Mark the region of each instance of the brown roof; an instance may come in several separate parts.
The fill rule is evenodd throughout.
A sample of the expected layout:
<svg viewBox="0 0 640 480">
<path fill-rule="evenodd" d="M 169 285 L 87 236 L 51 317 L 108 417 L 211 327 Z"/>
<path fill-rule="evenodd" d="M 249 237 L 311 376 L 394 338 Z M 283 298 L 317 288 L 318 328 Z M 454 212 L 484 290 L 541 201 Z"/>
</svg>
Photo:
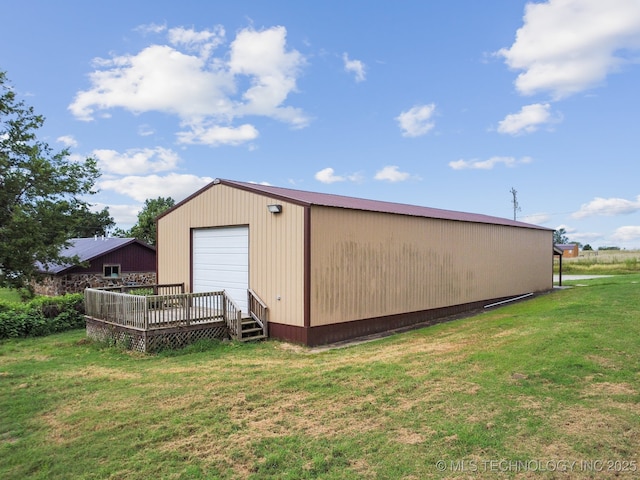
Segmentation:
<svg viewBox="0 0 640 480">
<path fill-rule="evenodd" d="M 312 192 L 251 183 L 220 179 L 215 179 L 212 183 L 204 187 L 163 214 L 158 219 L 205 190 L 219 184 L 225 185 L 303 206 L 321 206 L 386 213 L 411 216 L 480 223 L 494 224 L 546 230 L 553 230 L 548 228 L 507 219 L 480 214 L 453 211 L 420 206 L 373 200 L 330 194 Z"/>
<path fill-rule="evenodd" d="M 556 247 L 564 251 L 565 250 L 572 250 L 578 248 L 577 245 L 578 244 L 555 244 L 555 248 Z"/>
</svg>

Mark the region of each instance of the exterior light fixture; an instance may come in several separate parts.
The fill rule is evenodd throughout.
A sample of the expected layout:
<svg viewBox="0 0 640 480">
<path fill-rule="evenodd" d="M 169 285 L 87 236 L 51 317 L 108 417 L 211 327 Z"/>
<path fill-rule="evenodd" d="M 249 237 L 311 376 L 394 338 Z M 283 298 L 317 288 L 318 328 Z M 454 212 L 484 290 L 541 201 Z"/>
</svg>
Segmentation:
<svg viewBox="0 0 640 480">
<path fill-rule="evenodd" d="M 271 205 L 267 205 L 268 211 L 274 214 L 278 214 L 282 212 L 282 205 L 278 204 L 269 204 Z"/>
</svg>

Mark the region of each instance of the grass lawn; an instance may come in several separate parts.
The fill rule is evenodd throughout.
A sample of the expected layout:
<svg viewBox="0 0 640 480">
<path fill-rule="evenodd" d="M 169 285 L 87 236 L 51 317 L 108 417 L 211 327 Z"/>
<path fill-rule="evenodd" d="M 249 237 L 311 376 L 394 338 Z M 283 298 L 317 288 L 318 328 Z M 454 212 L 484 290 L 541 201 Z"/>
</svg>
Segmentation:
<svg viewBox="0 0 640 480">
<path fill-rule="evenodd" d="M 593 251 L 581 252 L 579 257 L 569 258 L 563 258 L 563 274 L 591 274 L 598 275 L 640 273 L 640 251 L 613 250 L 611 251 Z M 559 260 L 555 257 L 554 262 L 554 273 L 558 273 Z"/>
<path fill-rule="evenodd" d="M 93 479 L 316 478 L 339 479 L 379 478 L 396 479 L 463 478 L 638 478 L 640 443 L 640 275 L 633 274 L 583 282 L 586 286 L 562 290 L 475 316 L 354 346 L 317 352 L 277 341 L 248 344 L 226 343 L 200 344 L 172 354 L 140 355 L 86 341 L 84 330 L 41 338 L 0 342 L 0 479 Z"/>
<path fill-rule="evenodd" d="M 4 301 L 14 303 L 19 303 L 22 301 L 19 293 L 17 290 L 5 288 L 0 288 L 0 301 Z"/>
</svg>

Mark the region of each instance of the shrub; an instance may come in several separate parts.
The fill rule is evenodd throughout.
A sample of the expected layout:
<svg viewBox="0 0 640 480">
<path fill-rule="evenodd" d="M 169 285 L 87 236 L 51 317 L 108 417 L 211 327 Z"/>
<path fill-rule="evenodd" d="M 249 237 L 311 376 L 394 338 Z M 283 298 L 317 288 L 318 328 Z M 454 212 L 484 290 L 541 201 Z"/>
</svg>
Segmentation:
<svg viewBox="0 0 640 480">
<path fill-rule="evenodd" d="M 80 328 L 85 325 L 84 314 L 84 301 L 82 294 L 71 294 L 57 297 L 38 297 L 26 303 L 19 303 L 0 302 L 0 339 L 11 338 L 41 336 L 73 329 Z"/>
</svg>

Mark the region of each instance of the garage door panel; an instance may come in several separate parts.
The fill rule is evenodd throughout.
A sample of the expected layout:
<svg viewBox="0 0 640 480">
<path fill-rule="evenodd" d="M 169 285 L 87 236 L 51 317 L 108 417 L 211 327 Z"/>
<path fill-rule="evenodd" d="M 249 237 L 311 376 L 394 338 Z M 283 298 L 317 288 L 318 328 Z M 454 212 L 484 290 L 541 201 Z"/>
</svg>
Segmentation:
<svg viewBox="0 0 640 480">
<path fill-rule="evenodd" d="M 238 259 L 229 259 L 225 262 L 217 261 L 209 261 L 208 263 L 206 258 L 199 258 L 199 262 L 207 262 L 205 266 L 198 267 L 205 271 L 216 270 L 218 269 L 232 271 L 243 271 L 247 269 L 241 265 L 237 263 L 245 260 L 242 257 Z"/>
<path fill-rule="evenodd" d="M 193 230 L 193 291 L 197 292 L 225 290 L 234 301 L 243 311 L 247 312 L 248 266 L 248 227 L 226 227 Z"/>
</svg>

